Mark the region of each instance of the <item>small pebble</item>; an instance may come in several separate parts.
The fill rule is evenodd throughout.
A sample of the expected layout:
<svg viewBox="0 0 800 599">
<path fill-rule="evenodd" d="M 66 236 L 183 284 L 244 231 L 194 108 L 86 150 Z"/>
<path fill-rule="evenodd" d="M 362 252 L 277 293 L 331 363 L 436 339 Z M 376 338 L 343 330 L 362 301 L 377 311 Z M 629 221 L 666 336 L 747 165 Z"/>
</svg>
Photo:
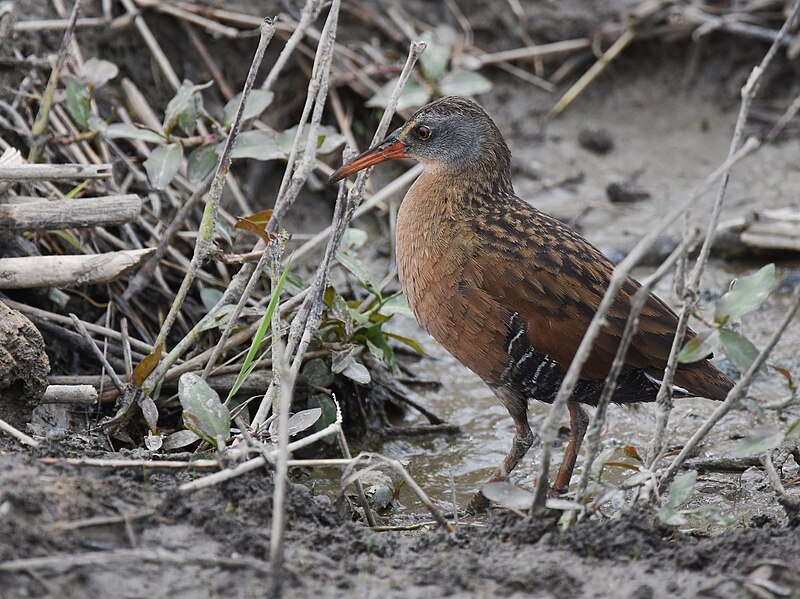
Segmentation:
<svg viewBox="0 0 800 599">
<path fill-rule="evenodd" d="M 609 153 L 614 147 L 614 142 L 610 133 L 604 129 L 594 129 L 584 128 L 579 131 L 578 136 L 578 141 L 581 147 L 596 154 L 601 155 Z"/>
<path fill-rule="evenodd" d="M 648 199 L 652 196 L 645 188 L 636 182 L 631 180 L 610 183 L 606 188 L 606 194 L 609 200 L 613 203 L 632 203 Z"/>
<path fill-rule="evenodd" d="M 741 473 L 741 481 L 742 485 L 751 489 L 759 487 L 765 478 L 765 473 L 760 469 L 756 467 L 751 467 Z"/>
</svg>

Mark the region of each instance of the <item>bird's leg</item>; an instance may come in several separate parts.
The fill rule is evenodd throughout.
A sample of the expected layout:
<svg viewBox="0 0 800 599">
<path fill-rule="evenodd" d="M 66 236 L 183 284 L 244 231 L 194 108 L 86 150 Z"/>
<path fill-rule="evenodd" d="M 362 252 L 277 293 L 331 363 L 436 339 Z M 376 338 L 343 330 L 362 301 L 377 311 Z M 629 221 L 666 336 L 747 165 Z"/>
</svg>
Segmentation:
<svg viewBox="0 0 800 599">
<path fill-rule="evenodd" d="M 534 436 L 527 420 L 527 410 L 525 413 L 520 415 L 511 414 L 514 419 L 516 431 L 513 439 L 511 448 L 500 467 L 496 469 L 487 482 L 494 482 L 505 480 L 509 474 L 523 458 L 534 442 Z M 474 495 L 467 508 L 467 512 L 473 514 L 485 511 L 489 506 L 489 501 L 480 491 Z"/>
<path fill-rule="evenodd" d="M 569 489 L 569 485 L 580 448 L 588 426 L 588 416 L 579 404 L 569 400 L 567 404 L 570 416 L 570 436 L 559 471 L 555 480 L 553 491 L 553 496 L 560 496 L 566 494 Z"/>
</svg>

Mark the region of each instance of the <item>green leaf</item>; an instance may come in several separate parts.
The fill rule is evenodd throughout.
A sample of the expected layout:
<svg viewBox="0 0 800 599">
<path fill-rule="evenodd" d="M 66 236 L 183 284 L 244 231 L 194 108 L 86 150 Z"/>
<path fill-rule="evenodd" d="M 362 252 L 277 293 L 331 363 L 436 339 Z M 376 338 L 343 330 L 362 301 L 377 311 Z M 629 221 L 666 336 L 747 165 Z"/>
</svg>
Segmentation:
<svg viewBox="0 0 800 599">
<path fill-rule="evenodd" d="M 678 359 L 679 363 L 693 363 L 707 358 L 714 350 L 719 340 L 719 334 L 717 329 L 709 329 L 685 344 L 678 355 Z"/>
<path fill-rule="evenodd" d="M 688 500 L 694 488 L 697 477 L 697 472 L 692 470 L 677 477 L 670 485 L 666 506 L 675 509 Z"/>
<path fill-rule="evenodd" d="M 157 146 L 144 163 L 144 166 L 151 184 L 157 190 L 163 190 L 170 183 L 177 173 L 181 164 L 182 154 L 182 148 L 180 144 L 174 143 Z"/>
<path fill-rule="evenodd" d="M 56 236 L 62 239 L 72 247 L 79 253 L 84 253 L 84 249 L 80 241 L 70 233 L 65 230 L 57 230 L 53 232 Z"/>
<path fill-rule="evenodd" d="M 345 326 L 345 335 L 348 339 L 352 336 L 354 327 L 352 312 L 349 308 L 346 301 L 339 294 L 334 292 L 331 300 L 329 316 L 338 320 Z"/>
<path fill-rule="evenodd" d="M 307 404 L 309 408 L 319 408 L 321 411 L 321 416 L 314 424 L 312 428 L 315 432 L 319 432 L 336 421 L 337 415 L 336 403 L 327 395 L 322 393 L 316 393 L 309 397 Z M 329 445 L 336 442 L 336 436 L 328 436 L 322 440 Z"/>
<path fill-rule="evenodd" d="M 231 417 L 228 408 L 221 403 L 217 394 L 204 379 L 193 373 L 184 373 L 179 380 L 178 394 L 183 410 L 183 419 L 188 429 L 192 431 L 216 447 L 223 443 L 229 438 Z"/>
<path fill-rule="evenodd" d="M 363 284 L 371 289 L 375 289 L 377 288 L 370 273 L 362 261 L 355 255 L 340 250 L 336 252 L 336 258 L 339 263 L 349 271 Z"/>
<path fill-rule="evenodd" d="M 300 411 L 294 414 L 288 419 L 287 428 L 289 437 L 294 436 L 303 431 L 313 426 L 320 418 L 322 414 L 322 409 L 318 407 L 312 408 Z M 278 420 L 274 419 L 269 428 L 269 432 L 270 436 L 273 440 L 277 440 L 278 436 Z"/>
<path fill-rule="evenodd" d="M 652 480 L 652 472 L 643 471 L 639 471 L 633 473 L 624 480 L 620 486 L 620 487 L 625 489 L 638 487 L 643 485 Z M 615 462 L 611 461 L 606 461 L 603 465 L 610 466 Z"/>
<path fill-rule="evenodd" d="M 162 449 L 166 451 L 182 448 L 197 442 L 200 438 L 197 434 L 189 430 L 179 430 L 169 435 L 163 442 Z"/>
<path fill-rule="evenodd" d="M 287 278 L 285 286 L 286 292 L 292 295 L 296 295 L 307 288 L 309 285 L 300 277 L 290 274 Z"/>
<path fill-rule="evenodd" d="M 302 370 L 303 375 L 309 384 L 317 387 L 326 388 L 330 387 L 333 383 L 335 378 L 325 360 L 318 358 L 314 358 L 303 365 Z"/>
<path fill-rule="evenodd" d="M 348 367 L 355 362 L 354 348 L 349 346 L 346 350 L 335 352 L 334 351 L 331 366 L 331 371 L 335 374 L 340 374 Z"/>
<path fill-rule="evenodd" d="M 281 292 L 285 283 L 287 274 L 291 264 L 291 256 L 274 287 L 271 299 L 264 315 L 254 336 L 247 354 L 237 377 L 226 399 L 226 403 L 233 398 L 241 386 L 252 371 L 265 355 L 266 351 L 261 354 L 256 360 L 256 355 L 266 334 L 270 327 L 273 314 L 279 303 Z"/>
<path fill-rule="evenodd" d="M 71 77 L 65 78 L 66 84 L 66 104 L 68 111 L 75 122 L 79 127 L 81 131 L 85 131 L 88 126 L 89 119 L 91 115 L 91 96 L 85 84 L 77 79 Z"/>
<path fill-rule="evenodd" d="M 716 523 L 726 526 L 731 526 L 737 522 L 737 518 L 731 514 L 723 512 L 717 506 L 709 505 L 705 505 L 691 510 L 687 510 L 683 512 L 686 516 L 695 520 L 707 520 L 709 519 Z"/>
<path fill-rule="evenodd" d="M 426 50 L 419 56 L 420 69 L 424 77 L 432 82 L 439 80 L 445 73 L 450 60 L 452 49 L 452 43 L 443 43 L 440 39 L 434 40 L 434 36 L 431 32 L 427 32 L 420 37 L 427 45 Z"/>
<path fill-rule="evenodd" d="M 231 231 L 227 223 L 222 221 L 216 221 L 214 229 L 215 231 L 228 247 L 233 247 L 233 241 L 231 235 Z"/>
<path fill-rule="evenodd" d="M 239 134 L 237 138 L 231 154 L 232 158 L 251 158 L 264 161 L 279 159 L 286 159 L 287 155 L 280 147 L 278 141 L 276 132 L 270 131 L 248 131 Z"/>
<path fill-rule="evenodd" d="M 400 373 L 399 369 L 395 360 L 394 352 L 387 340 L 385 333 L 382 331 L 380 323 L 371 327 L 367 331 L 366 336 L 369 344 L 381 351 L 381 355 L 376 355 L 377 358 L 382 360 L 397 377 Z"/>
<path fill-rule="evenodd" d="M 206 311 L 211 311 L 217 304 L 223 295 L 223 292 L 218 289 L 206 287 L 200 290 L 200 294 L 201 300 Z"/>
<path fill-rule="evenodd" d="M 385 336 L 406 345 L 422 355 L 427 355 L 427 354 L 422 347 L 416 340 L 393 333 L 389 332 L 385 332 Z"/>
<path fill-rule="evenodd" d="M 768 264 L 752 275 L 740 278 L 734 284 L 732 289 L 722 296 L 717 304 L 715 312 L 715 320 L 721 324 L 729 320 L 738 318 L 758 308 L 776 287 L 777 283 L 775 276 L 775 264 Z"/>
<path fill-rule="evenodd" d="M 379 313 L 389 316 L 399 314 L 414 320 L 415 316 L 408 303 L 406 296 L 402 293 L 398 293 L 385 300 L 379 309 Z"/>
<path fill-rule="evenodd" d="M 744 372 L 748 369 L 759 354 L 759 350 L 745 337 L 726 328 L 719 329 L 719 338 L 727 356 L 734 364 L 740 372 Z"/>
<path fill-rule="evenodd" d="M 198 183 L 202 181 L 213 171 L 217 164 L 218 158 L 215 147 L 211 145 L 204 145 L 196 147 L 188 156 L 187 161 L 187 178 L 192 183 Z"/>
<path fill-rule="evenodd" d="M 368 239 L 368 233 L 361 229 L 350 227 L 344 231 L 340 245 L 340 249 L 345 251 L 354 250 L 359 250 L 364 246 Z"/>
<path fill-rule="evenodd" d="M 377 359 L 383 361 L 384 357 L 384 351 L 378 346 L 368 339 L 367 338 L 366 345 L 368 350 L 371 355 Z"/>
<path fill-rule="evenodd" d="M 96 58 L 90 58 L 84 64 L 82 68 L 82 77 L 83 81 L 90 85 L 96 90 L 118 75 L 119 69 L 115 64 L 108 61 Z"/>
<path fill-rule="evenodd" d="M 616 452 L 616 447 L 606 447 L 597 457 L 592 465 L 591 474 L 594 479 L 600 480 L 606 463 L 612 459 Z"/>
<path fill-rule="evenodd" d="M 404 88 L 398 101 L 397 110 L 400 111 L 410 108 L 415 108 L 426 104 L 430 98 L 429 91 L 413 80 L 409 80 Z M 399 78 L 397 78 L 388 82 L 377 91 L 366 103 L 366 107 L 373 107 L 384 108 L 386 107 Z"/>
<path fill-rule="evenodd" d="M 438 86 L 444 95 L 472 96 L 488 92 L 492 89 L 492 83 L 485 77 L 476 72 L 459 69 L 451 72 L 444 76 L 439 82 Z"/>
<path fill-rule="evenodd" d="M 199 92 L 209 87 L 214 83 L 210 81 L 204 84 L 194 85 L 190 80 L 184 80 L 175 95 L 168 104 L 165 111 L 165 115 L 163 126 L 164 131 L 169 132 L 176 124 L 180 124 L 181 128 L 187 133 L 191 134 L 194 130 L 201 107 L 201 101 Z"/>
<path fill-rule="evenodd" d="M 665 524 L 672 526 L 677 526 L 685 524 L 687 521 L 684 515 L 673 508 L 668 506 L 663 506 L 659 512 L 659 519 Z"/>
<path fill-rule="evenodd" d="M 124 123 L 117 123 L 106 126 L 101 132 L 104 136 L 109 139 L 127 138 L 128 139 L 137 139 L 151 143 L 163 143 L 165 140 L 164 136 L 154 130 L 141 126 Z"/>
<path fill-rule="evenodd" d="M 259 90 L 253 89 L 250 94 L 247 103 L 244 108 L 242 117 L 242 121 L 259 116 L 272 102 L 274 95 L 272 91 Z M 227 129 L 232 125 L 236 111 L 243 95 L 239 93 L 226 104 L 223 110 L 223 124 Z"/>
<path fill-rule="evenodd" d="M 760 455 L 780 446 L 785 437 L 784 432 L 778 429 L 770 427 L 762 427 L 754 430 L 736 447 L 732 450 L 732 455 L 736 457 L 744 457 Z"/>
<path fill-rule="evenodd" d="M 371 377 L 369 371 L 363 364 L 354 361 L 354 362 L 346 367 L 342 372 L 343 375 L 357 383 L 363 385 L 368 385 L 371 381 Z"/>
</svg>

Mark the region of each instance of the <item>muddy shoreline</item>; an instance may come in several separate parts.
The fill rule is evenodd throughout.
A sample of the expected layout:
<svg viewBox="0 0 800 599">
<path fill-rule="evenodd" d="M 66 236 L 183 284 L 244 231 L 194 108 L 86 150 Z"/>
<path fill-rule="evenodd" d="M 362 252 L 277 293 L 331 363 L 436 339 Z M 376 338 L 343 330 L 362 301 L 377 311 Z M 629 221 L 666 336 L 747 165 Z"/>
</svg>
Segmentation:
<svg viewBox="0 0 800 599">
<path fill-rule="evenodd" d="M 314 496 L 305 485 L 291 484 L 288 502 L 286 597 L 490 597 L 494 596 L 662 598 L 673 597 L 749 597 L 747 586 L 797 591 L 800 542 L 798 531 L 765 517 L 722 535 L 687 534 L 656 524 L 653 515 L 635 511 L 605 522 L 584 521 L 562 534 L 556 516 L 528 521 L 506 511 L 463 522 L 454 535 L 427 527 L 413 532 L 375 532 L 339 516 L 327 496 Z M 104 596 L 137 597 L 260 597 L 269 585 L 268 559 L 272 488 L 269 472 L 255 472 L 197 493 L 179 495 L 175 487 L 192 479 L 192 473 L 45 465 L 35 456 L 5 453 L 0 468 L 0 486 L 3 490 L 0 556 L 0 598 L 58 596 L 69 597 Z M 46 557 L 46 564 L 18 560 Z"/>
</svg>

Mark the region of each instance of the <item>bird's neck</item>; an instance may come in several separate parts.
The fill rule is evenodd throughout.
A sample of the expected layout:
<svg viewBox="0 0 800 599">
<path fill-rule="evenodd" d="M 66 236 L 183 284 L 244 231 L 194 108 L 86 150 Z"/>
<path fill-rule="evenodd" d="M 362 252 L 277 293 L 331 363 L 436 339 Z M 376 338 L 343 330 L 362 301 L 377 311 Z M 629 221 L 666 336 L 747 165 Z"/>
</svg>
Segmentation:
<svg viewBox="0 0 800 599">
<path fill-rule="evenodd" d="M 440 212 L 455 218 L 473 213 L 485 207 L 508 201 L 515 196 L 509 168 L 498 168 L 478 163 L 466 167 L 450 168 L 443 165 L 428 165 L 409 191 L 407 198 L 414 197 L 419 208 L 424 203 L 428 205 L 426 212 Z"/>
</svg>

